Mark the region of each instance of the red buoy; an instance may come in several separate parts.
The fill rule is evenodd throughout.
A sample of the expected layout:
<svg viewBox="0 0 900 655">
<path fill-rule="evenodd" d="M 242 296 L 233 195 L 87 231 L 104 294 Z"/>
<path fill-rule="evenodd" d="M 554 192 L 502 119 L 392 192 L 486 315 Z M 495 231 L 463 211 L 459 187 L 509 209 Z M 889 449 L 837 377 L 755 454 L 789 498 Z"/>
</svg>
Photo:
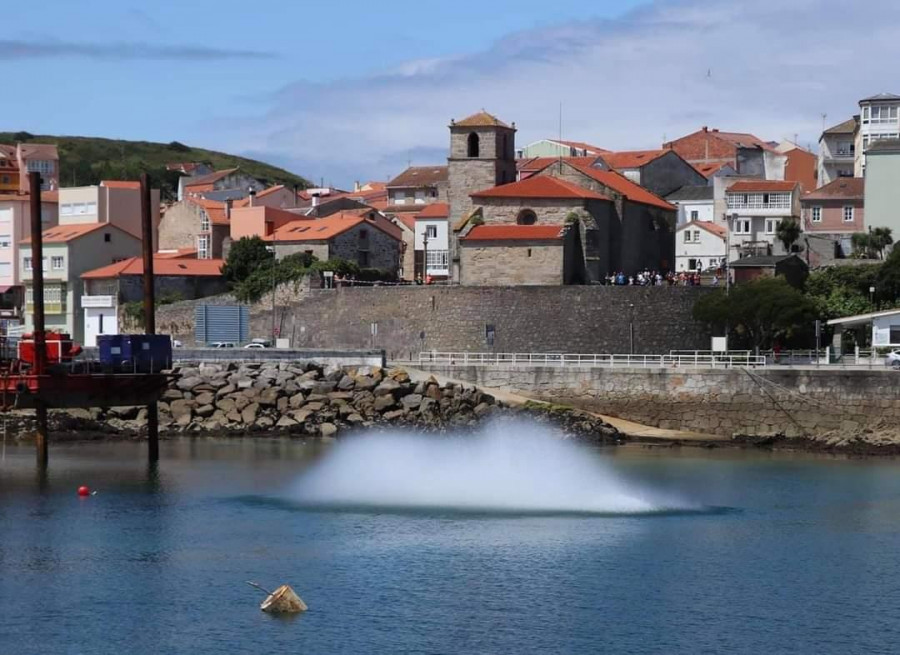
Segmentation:
<svg viewBox="0 0 900 655">
<path fill-rule="evenodd" d="M 90 490 L 88 486 L 83 485 L 78 488 L 77 493 L 80 497 L 86 497 L 90 495 Z"/>
</svg>

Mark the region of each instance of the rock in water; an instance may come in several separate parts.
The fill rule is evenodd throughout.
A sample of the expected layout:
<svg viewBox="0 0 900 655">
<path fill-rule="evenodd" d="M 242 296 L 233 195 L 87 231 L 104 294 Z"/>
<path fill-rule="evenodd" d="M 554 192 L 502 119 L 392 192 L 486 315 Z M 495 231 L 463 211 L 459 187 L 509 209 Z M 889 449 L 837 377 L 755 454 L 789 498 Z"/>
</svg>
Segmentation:
<svg viewBox="0 0 900 655">
<path fill-rule="evenodd" d="M 289 585 L 282 585 L 269 595 L 263 602 L 260 607 L 263 612 L 274 613 L 297 613 L 307 611 L 308 607 L 304 602 Z"/>
</svg>

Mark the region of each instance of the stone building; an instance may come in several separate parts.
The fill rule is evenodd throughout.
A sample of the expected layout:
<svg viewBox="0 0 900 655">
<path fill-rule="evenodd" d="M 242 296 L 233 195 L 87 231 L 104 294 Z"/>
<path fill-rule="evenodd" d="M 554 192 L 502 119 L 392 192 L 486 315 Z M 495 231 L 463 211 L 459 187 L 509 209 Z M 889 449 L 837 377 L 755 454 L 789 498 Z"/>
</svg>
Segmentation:
<svg viewBox="0 0 900 655">
<path fill-rule="evenodd" d="M 229 237 L 231 206 L 230 201 L 221 202 L 197 197 L 189 197 L 166 208 L 159 223 L 158 236 L 159 250 L 195 249 L 199 259 L 214 259 L 224 257 L 224 242 Z"/>
<path fill-rule="evenodd" d="M 630 180 L 660 196 L 664 196 L 686 185 L 707 185 L 707 179 L 673 149 L 656 150 L 610 152 L 600 154 L 593 166 L 617 171 Z"/>
<path fill-rule="evenodd" d="M 386 184 L 387 200 L 386 213 L 419 212 L 423 205 L 439 202 L 447 202 L 448 174 L 448 166 L 411 166 Z"/>
<path fill-rule="evenodd" d="M 465 286 L 485 286 L 558 285 L 583 283 L 583 262 L 579 261 L 578 232 L 576 225 L 476 225 L 463 232 L 459 238 L 459 247 L 461 266 L 461 284 Z"/>
<path fill-rule="evenodd" d="M 695 166 L 714 164 L 726 164 L 732 167 L 738 174 L 772 180 L 784 180 L 788 156 L 776 151 L 777 144 L 765 141 L 750 133 L 725 132 L 704 126 L 698 131 L 662 145 L 664 149 L 671 149 L 678 153 L 684 160 Z"/>
<path fill-rule="evenodd" d="M 216 197 L 217 200 L 224 200 L 226 196 L 232 199 L 246 198 L 251 189 L 257 193 L 262 191 L 266 188 L 260 181 L 243 172 L 238 167 L 215 172 L 205 175 L 191 177 L 187 176 L 179 178 L 178 201 L 182 200 L 189 196 L 204 196 L 215 193 L 223 197 Z"/>
<path fill-rule="evenodd" d="M 304 252 L 314 256 L 321 261 L 338 258 L 354 262 L 361 268 L 374 268 L 396 273 L 401 265 L 402 243 L 402 234 L 399 228 L 374 210 L 362 212 L 342 212 L 320 219 L 301 218 L 284 224 L 262 238 L 273 245 L 277 259 L 289 255 Z"/>
</svg>

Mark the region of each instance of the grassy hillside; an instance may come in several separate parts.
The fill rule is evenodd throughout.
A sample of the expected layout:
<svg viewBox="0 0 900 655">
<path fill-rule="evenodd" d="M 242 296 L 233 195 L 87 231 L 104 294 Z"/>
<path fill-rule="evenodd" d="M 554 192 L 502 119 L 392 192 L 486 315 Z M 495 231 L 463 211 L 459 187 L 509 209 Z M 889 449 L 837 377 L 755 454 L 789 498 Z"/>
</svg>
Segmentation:
<svg viewBox="0 0 900 655">
<path fill-rule="evenodd" d="M 0 144 L 9 144 L 33 142 L 55 144 L 59 149 L 61 172 L 60 186 L 76 186 L 97 184 L 102 180 L 136 180 L 143 171 L 151 175 L 155 186 L 159 186 L 164 199 L 175 199 L 179 174 L 165 170 L 166 164 L 172 162 L 208 162 L 216 170 L 238 167 L 243 171 L 270 184 L 300 185 L 301 189 L 311 185 L 306 179 L 285 170 L 254 160 L 219 152 L 190 147 L 177 142 L 167 144 L 141 141 L 131 141 L 86 137 L 34 135 L 24 132 L 0 132 Z"/>
</svg>

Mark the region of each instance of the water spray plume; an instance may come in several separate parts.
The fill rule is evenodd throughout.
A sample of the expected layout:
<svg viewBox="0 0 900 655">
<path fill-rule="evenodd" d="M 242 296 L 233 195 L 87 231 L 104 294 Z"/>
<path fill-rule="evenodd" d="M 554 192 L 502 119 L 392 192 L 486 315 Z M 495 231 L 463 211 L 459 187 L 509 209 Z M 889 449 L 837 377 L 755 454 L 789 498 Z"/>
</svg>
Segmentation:
<svg viewBox="0 0 900 655">
<path fill-rule="evenodd" d="M 659 502 L 625 483 L 590 449 L 559 438 L 549 428 L 516 421 L 499 421 L 488 425 L 475 435 L 429 437 L 400 433 L 377 433 L 343 440 L 299 480 L 292 491 L 294 500 L 310 505 L 456 509 L 463 511 L 617 513 L 643 513 L 687 508 L 684 504 Z"/>
</svg>

